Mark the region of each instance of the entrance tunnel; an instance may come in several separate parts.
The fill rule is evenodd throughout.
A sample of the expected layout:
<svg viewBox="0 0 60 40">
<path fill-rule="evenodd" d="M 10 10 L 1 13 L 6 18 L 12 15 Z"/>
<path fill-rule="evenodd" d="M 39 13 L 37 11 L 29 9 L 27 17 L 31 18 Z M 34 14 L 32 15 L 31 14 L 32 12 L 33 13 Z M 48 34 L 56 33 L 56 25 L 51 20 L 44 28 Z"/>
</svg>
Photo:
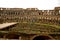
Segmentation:
<svg viewBox="0 0 60 40">
<path fill-rule="evenodd" d="M 52 39 L 48 36 L 38 36 L 33 39 L 34 40 L 48 40 Z"/>
</svg>

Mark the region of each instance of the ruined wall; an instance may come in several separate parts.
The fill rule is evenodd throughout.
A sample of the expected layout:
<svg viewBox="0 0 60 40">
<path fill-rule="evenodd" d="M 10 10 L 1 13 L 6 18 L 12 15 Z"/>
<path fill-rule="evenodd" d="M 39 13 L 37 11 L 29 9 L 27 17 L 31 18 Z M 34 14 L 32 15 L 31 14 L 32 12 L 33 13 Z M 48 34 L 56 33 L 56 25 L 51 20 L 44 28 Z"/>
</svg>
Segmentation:
<svg viewBox="0 0 60 40">
<path fill-rule="evenodd" d="M 55 14 L 59 16 L 60 14 L 60 7 L 55 7 Z"/>
<path fill-rule="evenodd" d="M 59 13 L 60 15 L 59 11 L 60 9 L 57 8 L 53 10 L 39 10 L 34 8 L 30 9 L 32 8 L 25 9 L 19 8 L 0 8 L 0 23 L 5 22 L 34 22 L 41 23 L 39 22 L 43 23 L 56 24 L 56 25 L 59 24 L 60 26 L 60 18 Z M 35 35 L 23 35 L 19 36 L 19 39 L 24 40 L 32 40 L 34 38 L 31 38 Z M 53 35 L 54 36 L 51 35 L 53 38 L 54 39 L 55 38 L 59 39 L 60 37 L 59 35 L 55 35 L 57 36 Z M 39 26 L 40 27 L 39 30 L 41 28 L 40 32 L 42 29 L 43 29 L 41 25 L 41 27 Z M 47 29 L 46 29 L 47 31 L 49 30 Z M 51 30 L 53 29 L 52 27 Z M 37 37 L 36 35 L 35 37 Z M 27 27 L 27 26 L 26 25 L 26 27 Z M 24 28 L 24 27 L 23 26 L 23 28 Z M 36 26 L 36 28 L 37 28 L 37 27 Z M 44 29 L 44 31 L 45 31 L 45 30 Z M 11 36 L 12 36 L 12 35 L 11 34 Z M 40 36 L 40 35 L 39 34 L 39 36 Z M 5 37 L 5 36 L 4 35 L 4 37 Z"/>
<path fill-rule="evenodd" d="M 5 22 L 24 22 L 22 21 L 29 22 L 40 22 L 45 23 L 43 22 L 47 23 L 51 23 L 52 21 L 52 25 L 53 24 L 57 23 L 56 24 L 58 23 L 59 25 L 60 21 L 59 23 L 60 19 L 60 17 L 59 17 L 57 12 L 56 14 L 56 9 L 54 10 L 39 10 L 36 8 L 29 8 L 25 9 L 21 8 L 0 8 L 0 19 L 1 19 Z"/>
</svg>

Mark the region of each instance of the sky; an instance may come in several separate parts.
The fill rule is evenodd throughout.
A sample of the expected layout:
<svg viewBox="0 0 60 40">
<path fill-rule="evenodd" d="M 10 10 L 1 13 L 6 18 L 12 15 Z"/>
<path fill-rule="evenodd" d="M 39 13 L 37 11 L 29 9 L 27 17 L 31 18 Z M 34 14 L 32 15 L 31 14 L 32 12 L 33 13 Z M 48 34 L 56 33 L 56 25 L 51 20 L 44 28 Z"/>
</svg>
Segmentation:
<svg viewBox="0 0 60 40">
<path fill-rule="evenodd" d="M 0 0 L 0 7 L 13 8 L 37 8 L 43 10 L 50 9 L 54 9 L 54 7 L 59 6 L 60 6 L 60 0 Z"/>
<path fill-rule="evenodd" d="M 60 0 L 58 0 L 59 4 L 60 6 Z"/>
</svg>

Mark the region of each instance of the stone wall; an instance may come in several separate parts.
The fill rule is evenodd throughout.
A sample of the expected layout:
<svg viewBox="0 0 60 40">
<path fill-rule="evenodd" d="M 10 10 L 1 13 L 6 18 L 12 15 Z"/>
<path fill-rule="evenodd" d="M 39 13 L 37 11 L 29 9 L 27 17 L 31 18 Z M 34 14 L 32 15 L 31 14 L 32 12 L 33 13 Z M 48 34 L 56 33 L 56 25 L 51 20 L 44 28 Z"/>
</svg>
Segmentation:
<svg viewBox="0 0 60 40">
<path fill-rule="evenodd" d="M 42 22 L 42 24 L 45 20 L 45 23 L 50 23 L 50 22 L 54 24 L 54 23 L 58 24 L 57 23 L 59 24 L 60 23 L 60 19 L 59 12 L 60 9 L 56 8 L 53 10 L 39 10 L 36 8 L 29 8 L 25 9 L 21 8 L 0 8 L 0 19 L 4 21 L 2 22 L 21 22 L 19 21 L 24 22 L 22 21 L 30 22 L 28 21 L 33 22 Z M 57 11 L 57 9 L 58 9 L 58 10 Z"/>
</svg>

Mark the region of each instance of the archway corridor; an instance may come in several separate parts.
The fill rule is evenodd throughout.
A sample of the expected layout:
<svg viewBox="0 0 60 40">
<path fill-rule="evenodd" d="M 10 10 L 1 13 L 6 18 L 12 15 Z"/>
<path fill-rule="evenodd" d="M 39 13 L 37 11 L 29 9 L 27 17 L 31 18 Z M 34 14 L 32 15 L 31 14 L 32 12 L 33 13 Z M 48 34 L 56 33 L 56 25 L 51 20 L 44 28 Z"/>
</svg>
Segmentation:
<svg viewBox="0 0 60 40">
<path fill-rule="evenodd" d="M 7 35 L 6 38 L 11 39 L 19 39 L 19 35 L 11 34 L 9 35 Z"/>
<path fill-rule="evenodd" d="M 33 39 L 34 40 L 50 40 L 52 39 L 48 36 L 38 36 Z"/>
</svg>

